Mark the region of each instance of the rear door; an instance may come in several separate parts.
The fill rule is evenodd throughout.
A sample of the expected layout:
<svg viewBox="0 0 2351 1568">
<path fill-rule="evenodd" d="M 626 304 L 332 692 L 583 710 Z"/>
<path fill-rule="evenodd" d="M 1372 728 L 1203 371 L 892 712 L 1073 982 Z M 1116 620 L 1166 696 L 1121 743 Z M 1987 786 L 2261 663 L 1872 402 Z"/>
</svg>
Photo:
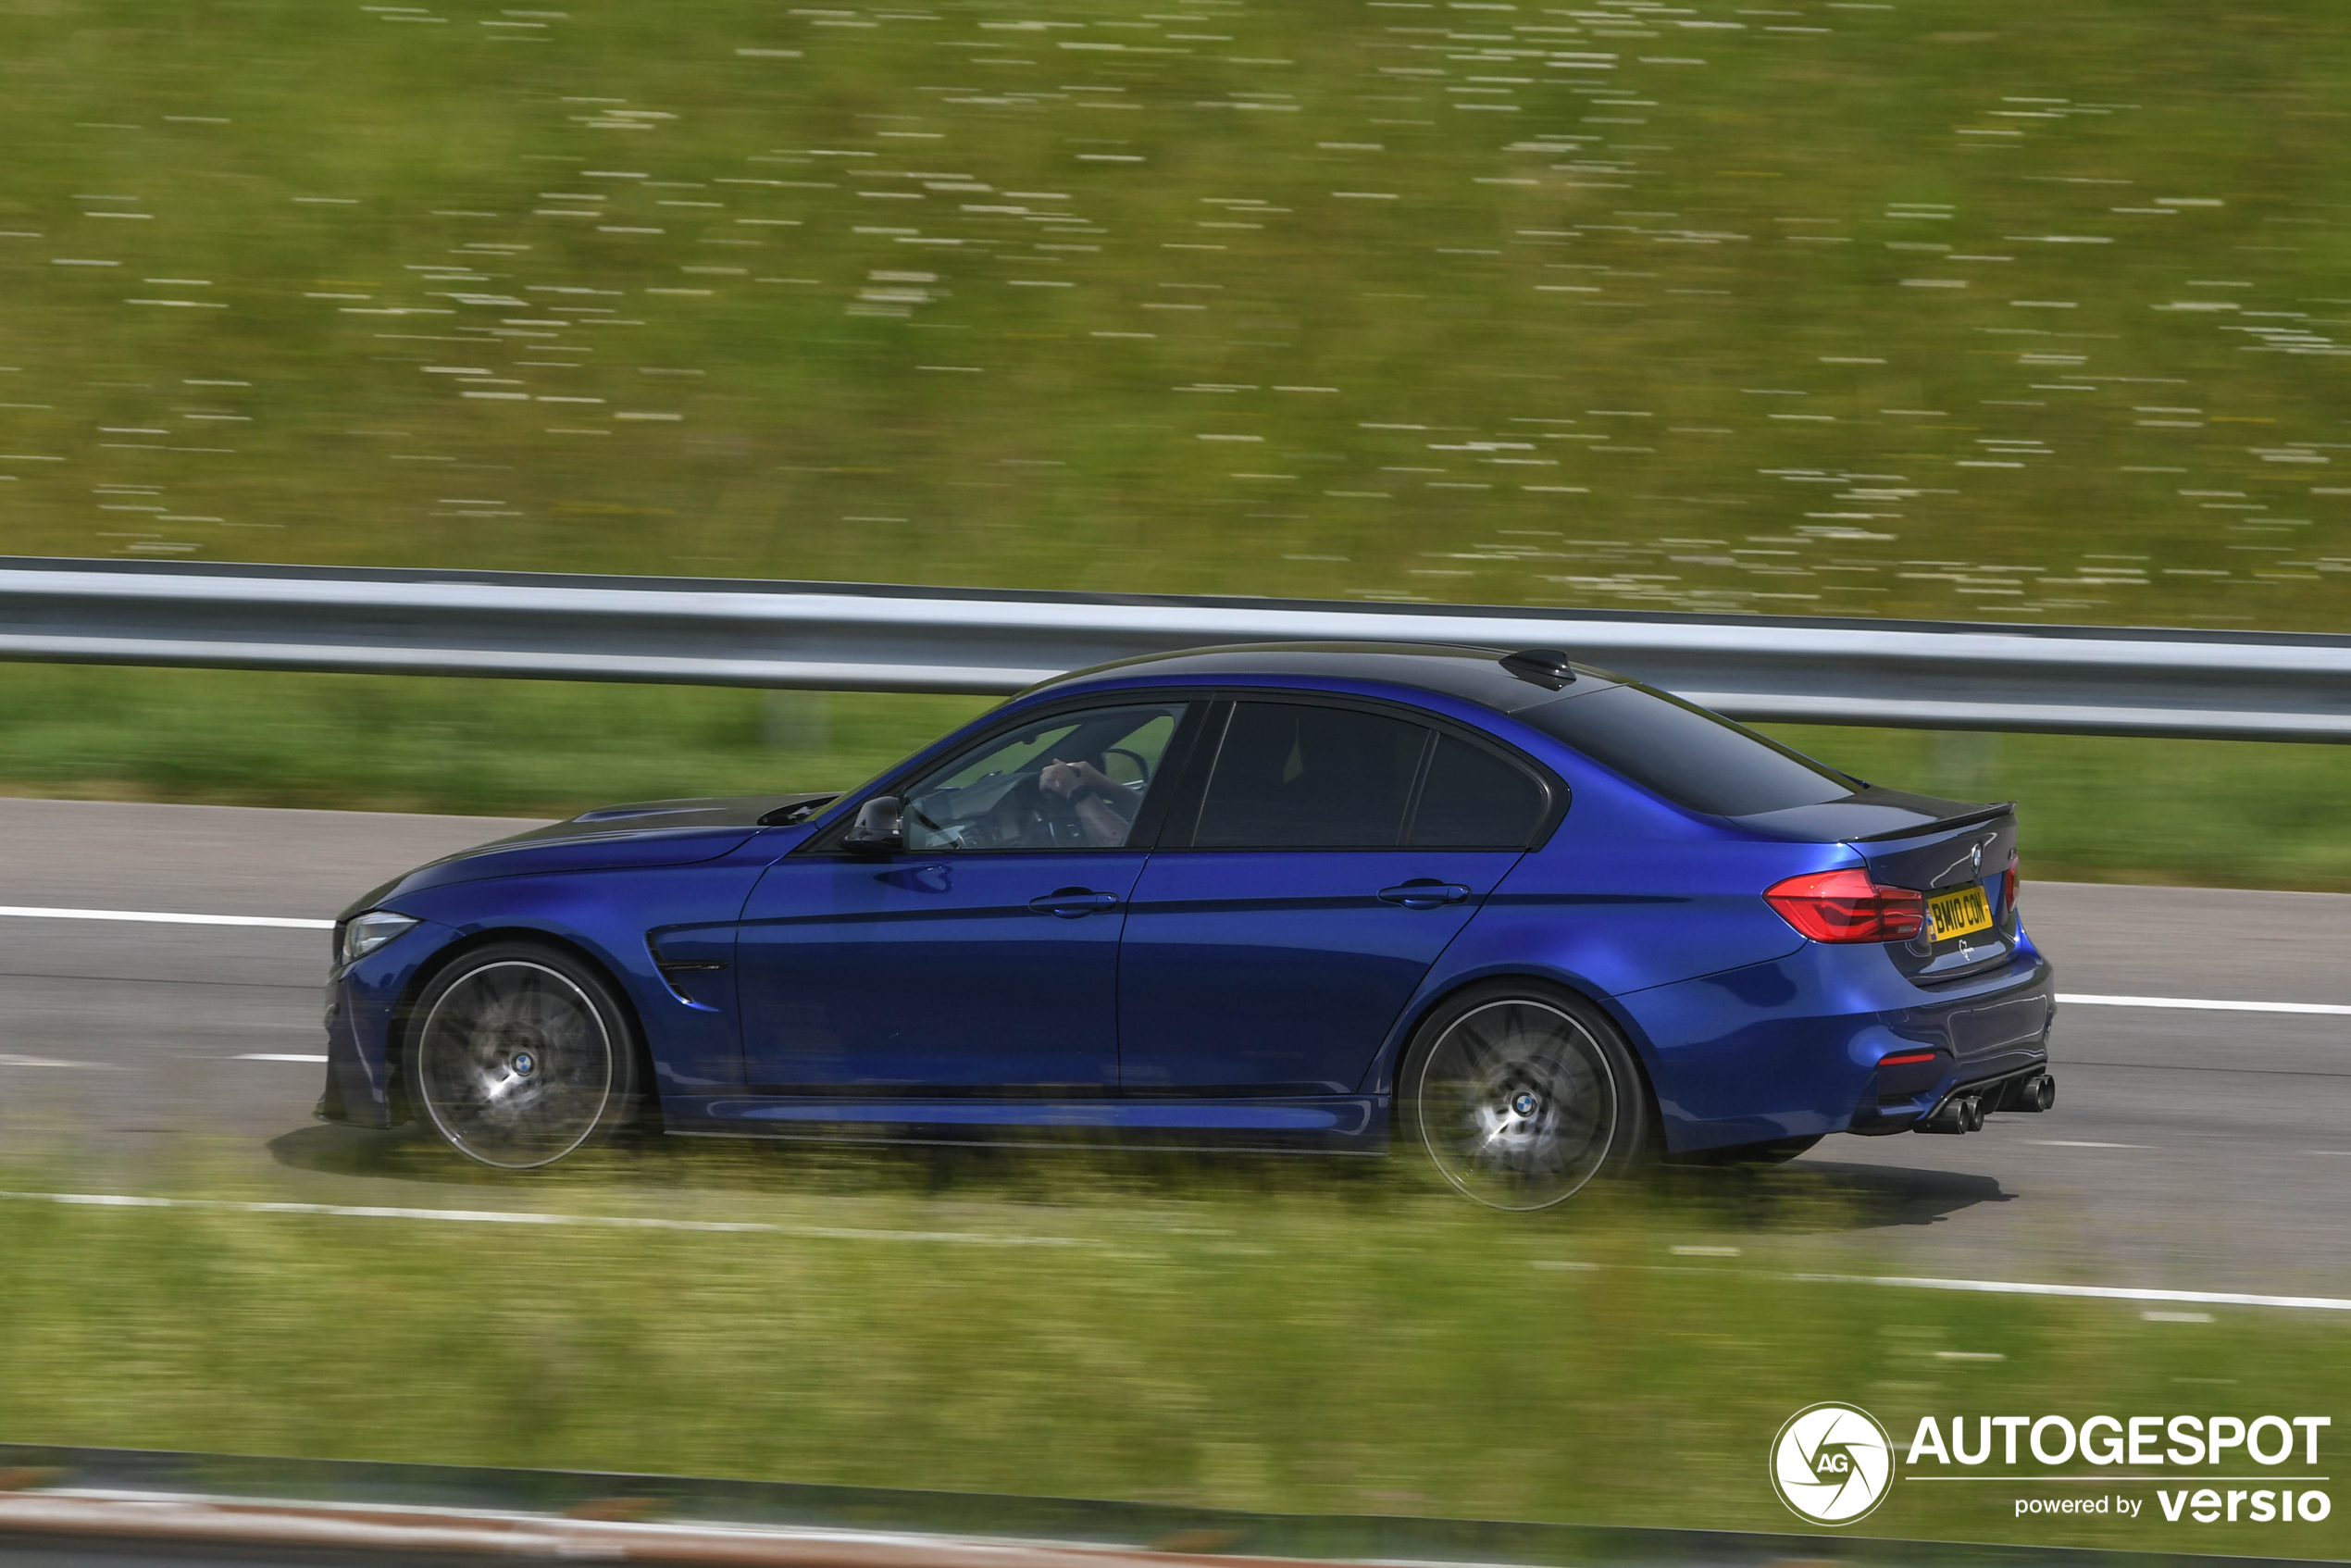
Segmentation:
<svg viewBox="0 0 2351 1568">
<path fill-rule="evenodd" d="M 1121 948 L 1119 987 L 1121 1082 L 1126 1092 L 1215 1097 L 1314 1096 L 1351 1093 L 1407 1000 L 1550 814 L 1551 786 L 1498 749 L 1397 711 L 1300 697 L 1221 703 L 1195 755 L 1203 759 L 1134 890 Z"/>
</svg>

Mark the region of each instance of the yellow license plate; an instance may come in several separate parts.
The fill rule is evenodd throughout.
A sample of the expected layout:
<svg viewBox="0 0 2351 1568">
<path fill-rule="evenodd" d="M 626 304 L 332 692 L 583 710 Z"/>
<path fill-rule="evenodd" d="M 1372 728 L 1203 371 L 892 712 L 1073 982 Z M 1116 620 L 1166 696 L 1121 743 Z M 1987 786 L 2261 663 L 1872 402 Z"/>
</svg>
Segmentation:
<svg viewBox="0 0 2351 1568">
<path fill-rule="evenodd" d="M 1994 925 L 1986 895 L 1981 884 L 1931 895 L 1928 901 L 1935 940 L 1963 936 L 1989 928 Z"/>
</svg>

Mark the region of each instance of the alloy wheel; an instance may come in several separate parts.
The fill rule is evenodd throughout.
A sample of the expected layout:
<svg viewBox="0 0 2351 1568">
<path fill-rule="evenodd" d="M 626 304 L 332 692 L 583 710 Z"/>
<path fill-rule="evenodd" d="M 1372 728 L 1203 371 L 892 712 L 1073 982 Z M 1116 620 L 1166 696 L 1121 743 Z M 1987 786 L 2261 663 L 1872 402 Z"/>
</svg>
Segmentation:
<svg viewBox="0 0 2351 1568">
<path fill-rule="evenodd" d="M 1438 1171 L 1463 1194 L 1499 1209 L 1531 1210 L 1548 1207 L 1574 1195 L 1605 1166 L 1615 1140 L 1620 1091 L 1607 1055 L 1584 1025 L 1561 1009 L 1529 999 L 1511 999 L 1474 1007 L 1451 1022 L 1420 1059 L 1410 1087 L 1417 1131 Z"/>
<path fill-rule="evenodd" d="M 418 1032 L 416 1057 L 418 1096 L 437 1129 L 457 1150 L 484 1164 L 509 1169 L 531 1168 L 557 1160 L 587 1140 L 603 1120 L 616 1090 L 616 1041 L 600 1008 L 578 983 L 549 965 L 520 958 L 482 964 L 441 988 Z"/>
</svg>

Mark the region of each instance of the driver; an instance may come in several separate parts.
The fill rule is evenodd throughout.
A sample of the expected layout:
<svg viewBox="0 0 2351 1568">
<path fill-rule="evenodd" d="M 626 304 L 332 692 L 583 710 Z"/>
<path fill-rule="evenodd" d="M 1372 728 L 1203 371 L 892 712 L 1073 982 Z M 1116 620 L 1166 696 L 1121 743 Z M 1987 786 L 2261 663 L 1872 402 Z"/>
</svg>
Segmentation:
<svg viewBox="0 0 2351 1568">
<path fill-rule="evenodd" d="M 1044 790 L 1069 802 L 1090 847 L 1119 847 L 1124 845 L 1141 801 L 1135 791 L 1113 782 L 1090 761 L 1055 761 L 1041 768 L 1038 780 Z"/>
</svg>

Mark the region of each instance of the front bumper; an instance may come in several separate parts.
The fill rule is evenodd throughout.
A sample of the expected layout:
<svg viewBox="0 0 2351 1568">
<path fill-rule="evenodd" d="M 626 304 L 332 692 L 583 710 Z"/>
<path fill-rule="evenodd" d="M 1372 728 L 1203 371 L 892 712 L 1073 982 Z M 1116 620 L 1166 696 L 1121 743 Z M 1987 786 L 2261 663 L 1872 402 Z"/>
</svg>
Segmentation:
<svg viewBox="0 0 2351 1568">
<path fill-rule="evenodd" d="M 461 935 L 455 928 L 425 920 L 330 978 L 326 992 L 325 1026 L 328 1038 L 326 1087 L 314 1113 L 322 1120 L 379 1129 L 402 1124 L 411 1117 L 401 1081 L 397 1039 L 417 976 L 434 953 Z"/>
</svg>

